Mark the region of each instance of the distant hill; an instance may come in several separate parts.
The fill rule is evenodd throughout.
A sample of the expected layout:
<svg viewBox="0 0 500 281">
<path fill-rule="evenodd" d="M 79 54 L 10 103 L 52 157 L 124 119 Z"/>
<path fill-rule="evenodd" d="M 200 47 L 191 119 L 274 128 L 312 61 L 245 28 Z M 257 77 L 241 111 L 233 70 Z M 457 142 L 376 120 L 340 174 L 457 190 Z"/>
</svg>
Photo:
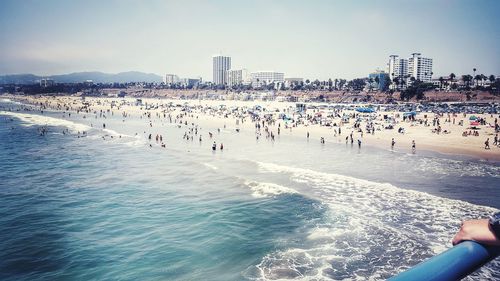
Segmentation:
<svg viewBox="0 0 500 281">
<path fill-rule="evenodd" d="M 31 84 L 38 83 L 39 80 L 43 78 L 51 78 L 57 83 L 74 83 L 83 82 L 86 80 L 91 80 L 95 83 L 111 83 L 118 82 L 116 83 L 137 82 L 162 82 L 162 77 L 152 73 L 146 73 L 134 71 L 130 71 L 128 72 L 123 72 L 114 74 L 99 72 L 79 72 L 67 74 L 46 76 L 39 76 L 32 74 L 24 74 L 2 75 L 0 77 L 0 84 Z"/>
</svg>

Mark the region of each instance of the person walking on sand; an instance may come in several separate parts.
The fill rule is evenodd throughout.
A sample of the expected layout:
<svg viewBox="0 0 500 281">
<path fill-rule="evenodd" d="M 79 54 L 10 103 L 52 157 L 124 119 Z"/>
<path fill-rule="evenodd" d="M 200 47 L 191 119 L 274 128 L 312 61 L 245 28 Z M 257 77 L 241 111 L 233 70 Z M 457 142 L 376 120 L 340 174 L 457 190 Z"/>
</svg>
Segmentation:
<svg viewBox="0 0 500 281">
<path fill-rule="evenodd" d="M 220 146 L 220 150 L 223 150 L 223 143 L 221 143 Z"/>
<path fill-rule="evenodd" d="M 416 151 L 416 145 L 415 140 L 412 140 L 412 152 L 415 153 Z"/>
<path fill-rule="evenodd" d="M 489 142 L 489 138 L 487 138 L 487 140 L 485 142 L 485 149 L 490 149 Z"/>
</svg>

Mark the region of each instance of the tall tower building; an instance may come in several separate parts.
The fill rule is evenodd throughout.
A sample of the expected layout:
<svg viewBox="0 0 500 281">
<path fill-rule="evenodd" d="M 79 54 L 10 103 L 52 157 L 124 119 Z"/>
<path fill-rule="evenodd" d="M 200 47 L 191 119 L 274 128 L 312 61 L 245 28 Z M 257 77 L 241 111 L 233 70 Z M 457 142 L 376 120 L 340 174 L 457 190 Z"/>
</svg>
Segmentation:
<svg viewBox="0 0 500 281">
<path fill-rule="evenodd" d="M 388 66 L 389 66 L 388 72 L 391 79 L 393 79 L 397 77 L 404 78 L 408 73 L 408 60 L 402 58 L 398 58 L 400 57 L 396 55 L 391 55 L 390 57 Z"/>
<path fill-rule="evenodd" d="M 430 82 L 432 77 L 432 59 L 428 58 L 421 57 L 421 53 L 413 53 L 411 57 L 408 60 L 408 74 L 416 79 L 425 82 Z"/>
<path fill-rule="evenodd" d="M 169 85 L 175 84 L 179 82 L 179 77 L 177 75 L 173 74 L 166 74 L 165 77 L 165 83 Z"/>
<path fill-rule="evenodd" d="M 388 67 L 388 74 L 392 82 L 396 78 L 400 79 L 399 80 L 399 84 L 392 84 L 392 88 L 402 89 L 406 87 L 407 82 L 408 68 L 408 60 L 402 58 L 398 58 L 400 57 L 396 55 L 391 55 L 389 60 Z"/>
<path fill-rule="evenodd" d="M 215 55 L 214 57 L 213 55 L 213 83 L 217 85 L 223 85 L 227 84 L 228 80 L 227 79 L 227 71 L 231 69 L 231 57 L 219 55 Z"/>
</svg>

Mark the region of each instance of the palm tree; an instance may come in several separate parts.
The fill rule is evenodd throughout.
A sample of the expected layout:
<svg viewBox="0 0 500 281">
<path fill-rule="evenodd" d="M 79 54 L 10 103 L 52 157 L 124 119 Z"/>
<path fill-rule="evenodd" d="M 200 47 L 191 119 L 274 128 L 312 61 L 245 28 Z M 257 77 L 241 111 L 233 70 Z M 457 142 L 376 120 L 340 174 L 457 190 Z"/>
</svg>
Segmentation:
<svg viewBox="0 0 500 281">
<path fill-rule="evenodd" d="M 369 91 L 372 91 L 373 87 L 374 78 L 373 80 L 373 78 L 369 78 L 368 80 L 369 86 Z"/>
<path fill-rule="evenodd" d="M 474 79 L 476 82 L 475 84 L 477 85 L 475 85 L 477 88 L 479 83 L 477 82 L 482 79 L 482 76 L 479 74 L 475 76 Z"/>
<path fill-rule="evenodd" d="M 490 75 L 489 77 L 490 85 L 490 89 L 494 88 L 493 87 L 493 85 L 495 81 L 496 80 L 494 75 Z"/>
<path fill-rule="evenodd" d="M 467 89 L 471 88 L 470 87 L 470 81 L 472 81 L 472 76 L 467 74 L 468 75 L 462 75 L 462 80 L 464 83 Z"/>
<path fill-rule="evenodd" d="M 442 76 L 439 78 L 440 86 L 440 90 L 442 90 L 442 88 L 444 79 Z"/>
<path fill-rule="evenodd" d="M 451 73 L 449 76 L 449 83 L 447 84 L 452 85 L 453 85 L 454 80 L 456 76 L 454 73 Z"/>
<path fill-rule="evenodd" d="M 400 88 L 399 87 L 399 77 L 395 77 L 393 79 L 393 83 L 396 85 L 396 89 Z"/>
<path fill-rule="evenodd" d="M 477 69 L 475 68 L 473 68 L 473 76 L 475 76 L 475 73 Z"/>
</svg>

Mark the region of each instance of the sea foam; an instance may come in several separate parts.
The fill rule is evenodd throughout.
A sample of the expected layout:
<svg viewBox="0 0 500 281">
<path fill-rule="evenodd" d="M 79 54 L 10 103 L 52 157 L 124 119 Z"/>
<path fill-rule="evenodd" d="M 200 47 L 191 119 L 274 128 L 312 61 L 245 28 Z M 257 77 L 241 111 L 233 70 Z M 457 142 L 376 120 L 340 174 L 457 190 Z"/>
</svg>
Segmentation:
<svg viewBox="0 0 500 281">
<path fill-rule="evenodd" d="M 327 208 L 325 220 L 308 229 L 304 229 L 305 239 L 302 247 L 280 250 L 267 254 L 256 267 L 257 276 L 249 276 L 261 280 L 275 280 L 292 278 L 296 280 L 346 279 L 373 280 L 386 279 L 404 269 L 394 267 L 390 264 L 414 264 L 426 258 L 442 252 L 451 246 L 451 239 L 457 230 L 462 219 L 485 216 L 497 210 L 493 208 L 471 204 L 463 201 L 443 198 L 423 192 L 400 188 L 388 183 L 381 183 L 342 175 L 262 162 L 255 162 L 261 172 L 288 176 L 291 181 L 303 187 L 298 192 L 316 199 Z M 380 259 L 376 267 L 366 262 L 366 256 Z M 485 267 L 485 274 L 489 274 Z"/>
<path fill-rule="evenodd" d="M 46 116 L 39 115 L 35 114 L 29 114 L 16 112 L 4 111 L 0 111 L 0 115 L 4 115 L 16 118 L 20 120 L 23 124 L 25 126 L 62 126 L 67 128 L 73 132 L 80 132 L 87 131 L 91 129 L 91 127 L 83 124 L 67 120 Z"/>
<path fill-rule="evenodd" d="M 257 198 L 261 198 L 275 196 L 285 194 L 293 194 L 298 192 L 296 190 L 287 187 L 272 183 L 262 182 L 249 181 L 245 181 L 245 185 L 249 187 L 252 191 L 252 196 L 256 197 Z"/>
</svg>

